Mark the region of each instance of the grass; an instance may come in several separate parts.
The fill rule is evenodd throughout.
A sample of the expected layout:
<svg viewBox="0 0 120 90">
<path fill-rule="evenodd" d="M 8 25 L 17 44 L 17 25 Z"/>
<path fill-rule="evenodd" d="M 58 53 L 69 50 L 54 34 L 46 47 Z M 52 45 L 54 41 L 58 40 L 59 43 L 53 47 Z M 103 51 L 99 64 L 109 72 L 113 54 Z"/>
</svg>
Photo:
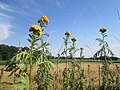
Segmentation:
<svg viewBox="0 0 120 90">
<path fill-rule="evenodd" d="M 0 65 L 4 65 L 8 62 L 7 61 L 3 60 L 0 60 Z"/>
<path fill-rule="evenodd" d="M 97 60 L 87 59 L 76 59 L 79 60 L 82 62 L 99 62 L 101 60 Z M 0 60 L 0 65 L 6 65 L 6 63 L 10 62 L 8 61 L 10 60 Z M 65 63 L 67 61 L 65 59 L 61 59 L 60 58 L 59 63 Z M 57 63 L 58 61 L 58 59 L 53 59 L 51 60 L 53 63 Z M 113 63 L 120 63 L 120 59 L 116 60 L 113 60 Z M 73 60 L 68 59 L 68 62 L 71 62 Z"/>
<path fill-rule="evenodd" d="M 86 59 L 76 59 L 79 60 L 82 62 L 101 62 L 103 60 L 98 60 Z M 60 58 L 59 63 L 65 63 L 67 61 L 65 59 L 61 59 Z M 58 59 L 53 59 L 51 60 L 53 63 L 57 63 L 58 61 Z M 113 63 L 120 63 L 120 59 L 116 60 L 113 60 Z M 68 59 L 68 62 L 71 62 L 73 60 Z"/>
</svg>

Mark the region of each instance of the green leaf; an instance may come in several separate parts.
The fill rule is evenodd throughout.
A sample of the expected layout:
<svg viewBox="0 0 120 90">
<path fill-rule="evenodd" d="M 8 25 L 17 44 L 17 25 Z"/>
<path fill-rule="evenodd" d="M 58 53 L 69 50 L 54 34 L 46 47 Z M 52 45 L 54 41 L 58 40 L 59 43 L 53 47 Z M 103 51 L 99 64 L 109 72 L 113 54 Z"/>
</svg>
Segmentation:
<svg viewBox="0 0 120 90">
<path fill-rule="evenodd" d="M 31 43 L 33 42 L 29 39 L 27 40 Z"/>
<path fill-rule="evenodd" d="M 30 33 L 29 36 L 32 40 L 33 38 L 33 37 Z"/>
</svg>

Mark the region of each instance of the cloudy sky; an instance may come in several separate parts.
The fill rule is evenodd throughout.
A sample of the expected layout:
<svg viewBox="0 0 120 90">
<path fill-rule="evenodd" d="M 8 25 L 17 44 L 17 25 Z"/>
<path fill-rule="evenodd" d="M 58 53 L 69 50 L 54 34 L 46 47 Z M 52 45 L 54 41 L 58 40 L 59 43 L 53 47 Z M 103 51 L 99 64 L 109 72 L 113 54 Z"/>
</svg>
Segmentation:
<svg viewBox="0 0 120 90">
<path fill-rule="evenodd" d="M 76 44 L 78 48 L 83 47 L 84 49 L 84 55 L 87 57 L 91 57 L 96 51 L 100 49 L 98 43 L 95 39 L 99 37 L 101 37 L 99 31 L 100 27 L 104 27 L 108 29 L 107 33 L 108 35 L 107 40 L 111 49 L 112 49 L 115 54 L 115 56 L 119 56 L 120 57 L 120 20 L 119 21 L 117 10 L 120 10 L 120 1 L 118 0 L 0 0 L 0 44 L 4 44 L 16 46 L 19 46 L 19 40 L 22 47 L 23 46 L 29 46 L 29 42 L 27 40 L 29 32 L 28 31 L 32 23 L 33 24 L 37 24 L 38 19 L 43 15 L 44 15 L 48 16 L 49 20 L 50 21 L 48 26 L 45 31 L 46 32 L 51 33 L 51 37 L 47 40 L 52 44 L 49 47 L 53 54 L 53 55 L 57 55 L 57 54 L 62 46 L 64 34 L 66 31 L 70 31 L 72 34 L 71 38 L 75 36 L 78 40 Z"/>
</svg>

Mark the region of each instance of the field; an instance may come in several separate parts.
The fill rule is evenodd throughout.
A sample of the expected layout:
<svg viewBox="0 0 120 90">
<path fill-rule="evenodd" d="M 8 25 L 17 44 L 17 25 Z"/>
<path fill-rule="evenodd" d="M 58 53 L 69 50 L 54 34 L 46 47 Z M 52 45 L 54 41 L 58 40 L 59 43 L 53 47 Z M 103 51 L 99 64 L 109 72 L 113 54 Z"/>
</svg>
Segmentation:
<svg viewBox="0 0 120 90">
<path fill-rule="evenodd" d="M 83 67 L 85 71 L 85 77 L 88 77 L 88 72 L 87 73 L 88 67 L 88 65 L 90 65 L 91 73 L 90 79 L 91 78 L 95 78 L 95 85 L 98 85 L 98 80 L 99 82 L 98 77 L 99 76 L 98 69 L 98 62 L 81 62 L 82 69 Z M 13 79 L 13 75 L 10 77 L 7 76 L 11 73 L 7 72 L 4 72 L 4 74 L 1 80 L 1 82 L 9 82 L 10 83 L 14 81 Z M 64 69 L 66 64 L 64 63 L 60 63 L 58 64 L 59 65 L 55 64 L 55 68 L 51 70 L 52 75 L 57 67 L 60 71 L 63 71 L 63 69 Z M 6 85 L 0 85 L 0 90 L 9 90 L 9 84 L 8 86 Z M 35 75 L 36 73 L 36 71 L 38 68 L 35 64 L 33 67 L 32 75 Z M 113 64 L 110 66 L 110 70 L 111 68 L 114 72 L 116 70 L 114 65 Z M 36 86 L 37 88 L 37 85 L 35 84 L 32 85 L 33 89 L 33 90 L 37 90 Z M 119 67 L 120 67 L 120 63 L 116 63 Z M 1 65 L 0 68 L 4 67 L 4 65 Z M 101 69 L 101 65 L 102 65 L 100 62 L 100 67 Z M 57 87 L 60 89 L 61 87 L 62 86 Z M 63 74 L 60 72 L 59 72 L 59 74 Z M 54 88 L 52 87 L 51 87 L 51 90 Z M 90 78 L 87 78 L 87 80 L 88 79 Z M 102 80 L 102 77 L 101 78 Z"/>
<path fill-rule="evenodd" d="M 108 36 L 106 32 L 108 28 L 100 28 L 99 31 L 102 37 L 96 39 L 99 43 L 100 49 L 95 52 L 93 56 L 88 56 L 93 58 L 94 60 L 87 60 L 84 54 L 84 49 L 86 48 L 81 47 L 77 47 L 76 42 L 77 44 L 77 39 L 78 38 L 74 37 L 71 38 L 72 34 L 70 31 L 65 31 L 63 39 L 63 43 L 61 47 L 57 47 L 60 48 L 60 49 L 56 57 L 52 56 L 52 53 L 49 48 L 50 42 L 47 42 L 50 40 L 45 40 L 51 35 L 48 33 L 44 32 L 44 30 L 47 26 L 49 22 L 49 20 L 47 16 L 42 16 L 38 21 L 39 26 L 36 24 L 31 25 L 30 29 L 29 27 L 28 41 L 30 44 L 27 49 L 22 50 L 20 46 L 19 48 L 15 54 L 10 58 L 10 62 L 6 62 L 8 63 L 7 64 L 4 68 L 4 64 L 7 63 L 3 61 L 0 62 L 0 89 L 3 90 L 11 90 L 9 89 L 16 90 L 120 90 L 120 62 L 119 58 L 115 57 L 106 40 Z M 76 52 L 79 52 L 79 56 L 75 60 L 76 54 Z M 0 56 L 2 60 L 4 56 L 8 57 L 4 54 Z M 84 45 L 88 48 L 90 48 L 90 46 L 86 45 Z M 53 61 L 52 58 L 57 58 Z M 102 61 L 97 61 L 97 59 L 99 59 Z M 79 58 L 80 60 L 77 59 Z"/>
</svg>

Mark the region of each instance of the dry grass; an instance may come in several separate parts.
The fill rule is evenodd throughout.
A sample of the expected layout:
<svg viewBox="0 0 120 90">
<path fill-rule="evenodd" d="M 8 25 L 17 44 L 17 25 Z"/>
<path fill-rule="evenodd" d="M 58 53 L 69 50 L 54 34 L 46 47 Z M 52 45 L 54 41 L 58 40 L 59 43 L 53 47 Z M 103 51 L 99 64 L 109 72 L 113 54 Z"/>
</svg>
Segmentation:
<svg viewBox="0 0 120 90">
<path fill-rule="evenodd" d="M 92 72 L 91 73 L 91 77 L 89 78 L 96 78 L 95 81 L 96 84 L 98 84 L 98 62 L 82 62 L 81 65 L 84 69 L 85 71 L 85 77 L 88 78 L 88 72 L 87 74 L 88 66 L 89 64 Z M 11 73 L 9 72 L 4 72 L 4 74 L 1 80 L 1 82 L 13 82 L 13 75 L 10 77 L 7 76 Z M 55 65 L 55 69 L 51 70 L 51 74 L 52 72 L 53 74 L 56 69 L 56 67 L 60 70 L 62 71 L 65 67 L 65 63 L 61 63 L 57 65 Z M 36 71 L 38 67 L 36 66 L 33 67 L 32 75 L 35 75 L 36 73 Z M 6 86 L 0 85 L 0 90 L 9 90 Z M 115 71 L 116 69 L 115 70 L 115 65 L 111 64 L 110 67 L 111 69 Z M 34 84 L 33 86 L 33 90 L 37 90 L 35 88 L 38 86 Z M 117 64 L 120 68 L 120 63 L 118 63 Z M 0 66 L 0 68 L 4 67 L 5 66 Z M 100 62 L 100 67 L 101 69 L 101 65 L 102 65 Z"/>
</svg>

